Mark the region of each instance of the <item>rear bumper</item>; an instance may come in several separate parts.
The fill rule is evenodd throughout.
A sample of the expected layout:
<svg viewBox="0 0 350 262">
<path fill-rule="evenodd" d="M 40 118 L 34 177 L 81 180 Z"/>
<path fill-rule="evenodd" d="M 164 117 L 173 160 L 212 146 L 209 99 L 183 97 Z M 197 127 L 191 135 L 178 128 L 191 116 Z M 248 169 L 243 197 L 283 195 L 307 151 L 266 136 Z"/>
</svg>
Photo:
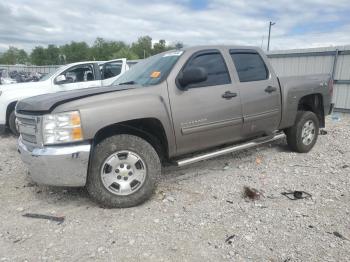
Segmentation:
<svg viewBox="0 0 350 262">
<path fill-rule="evenodd" d="M 84 186 L 86 182 L 91 145 L 87 144 L 62 146 L 54 146 L 39 148 L 30 148 L 23 143 L 21 137 L 18 139 L 18 151 L 20 154 L 22 160 L 28 167 L 30 178 L 39 184 L 58 186 Z"/>
</svg>

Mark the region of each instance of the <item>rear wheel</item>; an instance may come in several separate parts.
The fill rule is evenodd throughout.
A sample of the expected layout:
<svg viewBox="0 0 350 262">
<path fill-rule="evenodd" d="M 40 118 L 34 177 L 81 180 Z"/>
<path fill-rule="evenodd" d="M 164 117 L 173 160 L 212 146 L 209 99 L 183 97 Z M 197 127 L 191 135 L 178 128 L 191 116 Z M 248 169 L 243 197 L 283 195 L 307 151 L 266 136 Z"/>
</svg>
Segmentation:
<svg viewBox="0 0 350 262">
<path fill-rule="evenodd" d="M 19 136 L 19 132 L 17 128 L 16 121 L 16 119 L 15 110 L 14 110 L 10 113 L 8 122 L 9 124 L 9 128 L 12 133 L 16 136 Z"/>
<path fill-rule="evenodd" d="M 307 111 L 298 111 L 296 118 L 295 124 L 286 131 L 287 138 L 287 142 L 290 148 L 295 152 L 304 153 L 308 152 L 312 149 L 316 142 L 318 137 L 319 129 L 319 121 L 317 117 L 313 112 Z"/>
<path fill-rule="evenodd" d="M 157 153 L 153 147 L 146 141 L 136 136 L 128 135 L 115 135 L 104 140 L 97 144 L 94 150 L 91 161 L 91 167 L 89 171 L 87 183 L 87 189 L 92 198 L 104 206 L 111 207 L 130 207 L 138 205 L 150 198 L 155 188 L 157 180 L 160 175 L 161 169 L 160 161 Z"/>
</svg>

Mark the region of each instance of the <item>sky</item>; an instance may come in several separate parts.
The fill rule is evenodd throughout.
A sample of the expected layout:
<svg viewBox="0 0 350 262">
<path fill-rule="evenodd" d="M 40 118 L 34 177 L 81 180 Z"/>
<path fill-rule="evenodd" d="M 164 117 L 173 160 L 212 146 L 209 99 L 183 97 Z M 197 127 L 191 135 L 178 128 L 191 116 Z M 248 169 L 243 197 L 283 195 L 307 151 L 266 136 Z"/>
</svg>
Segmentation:
<svg viewBox="0 0 350 262">
<path fill-rule="evenodd" d="M 271 40 L 271 50 L 332 46 L 350 44 L 350 0 L 201 0 L 100 0 L 96 1 L 68 0 L 53 1 L 49 0 L 10 0 L 0 2 L 0 51 L 4 51 L 10 46 L 15 46 L 29 51 L 36 46 L 52 44 L 60 45 L 74 41 L 85 41 L 91 45 L 97 36 L 110 40 L 120 40 L 130 43 L 137 40 L 139 36 L 150 35 L 155 42 L 163 38 L 169 43 L 180 41 L 187 46 L 213 44 L 234 44 L 259 46 L 266 50 L 269 20 L 277 23 L 272 27 Z"/>
</svg>

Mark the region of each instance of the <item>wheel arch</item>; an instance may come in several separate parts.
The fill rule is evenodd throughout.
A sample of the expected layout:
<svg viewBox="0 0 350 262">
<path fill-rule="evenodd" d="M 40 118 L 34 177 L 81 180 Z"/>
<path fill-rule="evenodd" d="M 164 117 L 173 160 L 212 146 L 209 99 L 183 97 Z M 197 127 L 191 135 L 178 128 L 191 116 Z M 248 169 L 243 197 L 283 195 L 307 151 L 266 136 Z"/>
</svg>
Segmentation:
<svg viewBox="0 0 350 262">
<path fill-rule="evenodd" d="M 18 101 L 13 101 L 9 103 L 6 109 L 6 126 L 9 126 L 9 118 L 11 113 L 15 108 Z"/>
<path fill-rule="evenodd" d="M 310 111 L 316 114 L 320 124 L 320 128 L 325 127 L 325 117 L 323 100 L 323 96 L 319 93 L 315 93 L 313 94 L 309 94 L 300 98 L 298 102 L 298 106 L 297 110 L 299 111 L 303 110 L 304 111 Z"/>
<path fill-rule="evenodd" d="M 168 141 L 165 130 L 160 120 L 156 118 L 142 118 L 138 119 L 129 120 L 108 125 L 98 130 L 93 138 L 93 146 L 110 136 L 121 134 L 127 134 L 134 135 L 140 137 L 145 140 L 153 146 L 157 152 L 161 161 L 166 161 L 169 157 L 169 148 Z"/>
</svg>

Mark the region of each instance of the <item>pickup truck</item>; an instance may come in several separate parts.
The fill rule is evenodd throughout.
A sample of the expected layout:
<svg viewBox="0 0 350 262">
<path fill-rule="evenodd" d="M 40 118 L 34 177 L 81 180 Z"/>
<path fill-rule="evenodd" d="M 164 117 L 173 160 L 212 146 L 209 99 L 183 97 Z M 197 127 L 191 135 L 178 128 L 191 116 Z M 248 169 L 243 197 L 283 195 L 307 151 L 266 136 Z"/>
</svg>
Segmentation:
<svg viewBox="0 0 350 262">
<path fill-rule="evenodd" d="M 59 68 L 55 71 L 45 76 L 37 82 L 20 83 L 0 86 L 0 132 L 3 134 L 8 127 L 13 134 L 18 135 L 15 123 L 15 108 L 17 101 L 33 96 L 50 93 L 93 87 L 107 86 L 114 82 L 119 76 L 129 69 L 129 64 L 125 58 L 108 61 L 91 61 L 74 63 L 63 66 Z"/>
<path fill-rule="evenodd" d="M 201 46 L 166 52 L 150 57 L 137 64 L 108 87 L 90 89 L 38 96 L 20 101 L 17 105 L 16 112 L 20 134 L 18 147 L 22 160 L 27 164 L 31 178 L 37 183 L 58 186 L 85 186 L 93 199 L 106 207 L 128 207 L 140 204 L 151 196 L 161 172 L 162 163 L 172 163 L 181 166 L 280 139 L 285 137 L 291 150 L 302 153 L 310 151 L 316 142 L 320 128 L 325 127 L 325 116 L 331 113 L 333 85 L 330 75 L 313 75 L 298 77 L 278 77 L 260 48 L 237 46 Z"/>
</svg>

